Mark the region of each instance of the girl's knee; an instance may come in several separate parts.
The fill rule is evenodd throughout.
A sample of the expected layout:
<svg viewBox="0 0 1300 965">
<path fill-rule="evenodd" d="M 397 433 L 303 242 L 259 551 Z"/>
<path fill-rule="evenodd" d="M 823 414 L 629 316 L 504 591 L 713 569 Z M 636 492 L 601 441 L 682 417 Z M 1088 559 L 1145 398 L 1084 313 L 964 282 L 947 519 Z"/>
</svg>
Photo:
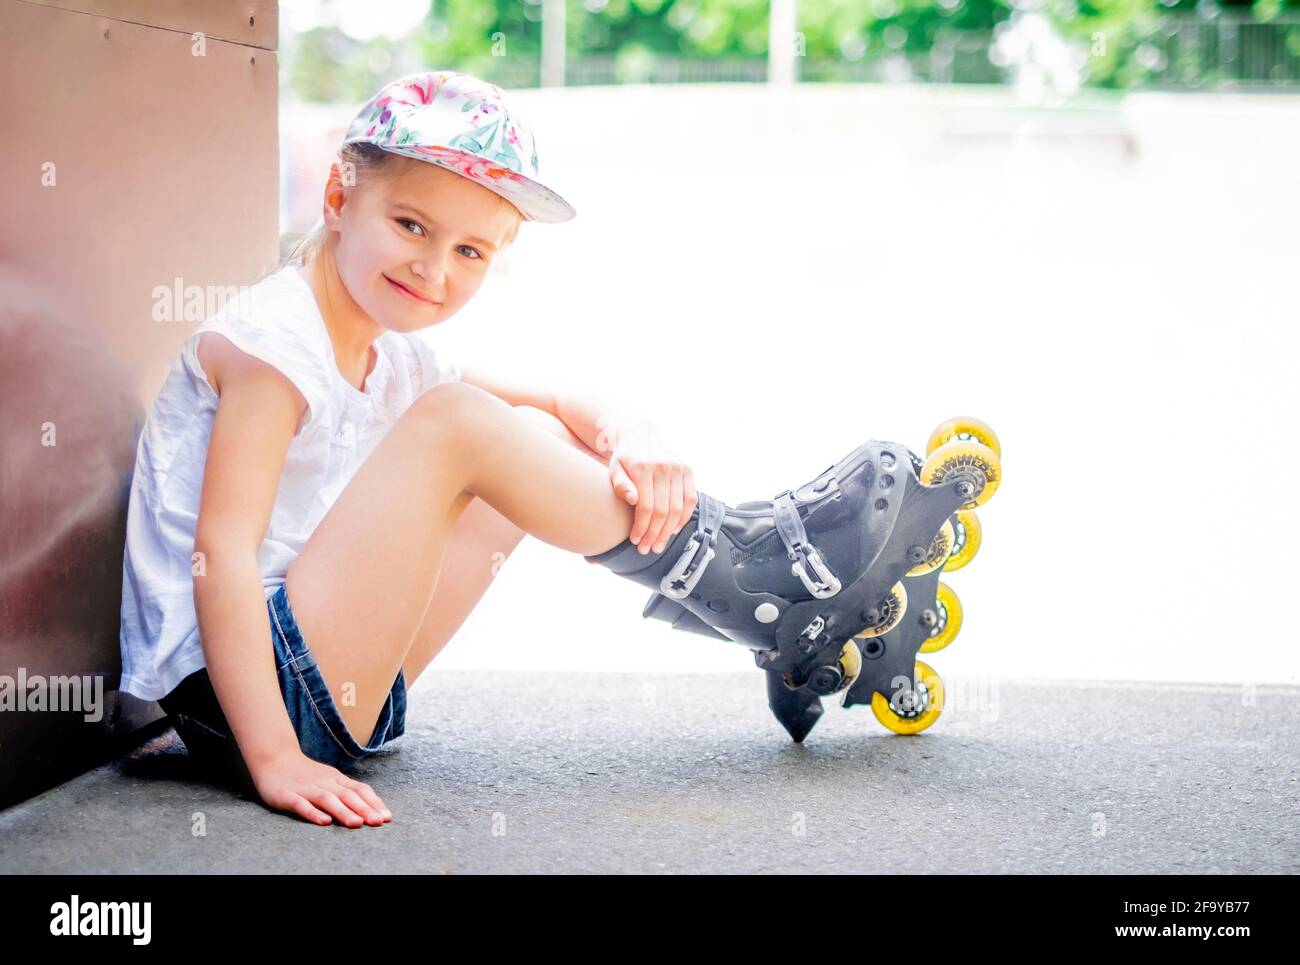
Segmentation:
<svg viewBox="0 0 1300 965">
<path fill-rule="evenodd" d="M 404 419 L 412 420 L 425 431 L 436 434 L 442 446 L 454 449 L 459 441 L 464 440 L 472 444 L 485 418 L 490 418 L 494 407 L 510 408 L 493 395 L 471 384 L 453 381 L 435 385 L 417 397 L 403 416 Z"/>
<path fill-rule="evenodd" d="M 411 408 L 437 412 L 444 415 L 470 411 L 483 405 L 504 404 L 494 396 L 474 385 L 458 381 L 450 381 L 435 385 L 419 395 L 412 404 Z"/>
</svg>

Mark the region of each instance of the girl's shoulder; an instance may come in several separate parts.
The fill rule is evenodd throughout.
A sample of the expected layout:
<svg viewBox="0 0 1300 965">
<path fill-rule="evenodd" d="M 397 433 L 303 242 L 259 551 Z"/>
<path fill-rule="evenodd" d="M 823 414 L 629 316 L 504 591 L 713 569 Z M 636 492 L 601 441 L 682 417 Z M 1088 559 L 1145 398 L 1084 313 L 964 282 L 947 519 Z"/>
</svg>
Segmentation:
<svg viewBox="0 0 1300 965">
<path fill-rule="evenodd" d="M 205 318 L 191 333 L 182 349 L 181 358 L 195 380 L 216 395 L 216 390 L 209 381 L 197 354 L 198 343 L 206 333 L 217 333 L 240 350 L 276 368 L 297 387 L 308 402 L 303 424 L 326 409 L 330 400 L 332 352 L 328 333 L 309 285 L 290 264 L 275 271 L 255 283 L 230 292 L 224 304 Z"/>
<path fill-rule="evenodd" d="M 209 315 L 194 332 L 227 328 L 243 331 L 269 341 L 295 344 L 322 354 L 329 346 L 329 336 L 310 286 L 291 264 L 276 270 L 251 285 L 241 286 L 228 297 L 217 311 Z"/>
</svg>

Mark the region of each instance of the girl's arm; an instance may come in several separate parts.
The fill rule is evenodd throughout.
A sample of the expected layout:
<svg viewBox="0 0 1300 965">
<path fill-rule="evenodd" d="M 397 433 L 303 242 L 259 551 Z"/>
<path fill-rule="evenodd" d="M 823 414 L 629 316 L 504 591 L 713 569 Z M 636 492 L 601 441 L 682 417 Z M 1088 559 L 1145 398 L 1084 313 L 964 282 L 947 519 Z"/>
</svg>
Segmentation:
<svg viewBox="0 0 1300 965">
<path fill-rule="evenodd" d="M 240 351 L 219 334 L 201 337 L 198 358 L 219 398 L 207 452 L 195 538 L 194 597 L 203 651 L 212 685 L 252 775 L 277 756 L 302 754 L 280 692 L 257 554 L 266 532 L 285 456 L 307 402 L 298 389 L 272 366 Z"/>
<path fill-rule="evenodd" d="M 526 405 L 540 409 L 558 417 L 555 394 L 531 385 L 524 385 L 512 380 L 506 380 L 496 376 L 491 376 L 477 369 L 462 366 L 460 381 L 473 385 L 491 394 L 513 406 Z"/>
<path fill-rule="evenodd" d="M 645 551 L 662 546 L 690 520 L 698 501 L 692 470 L 677 458 L 649 419 L 595 394 L 558 394 L 493 377 L 461 365 L 461 381 L 473 384 L 512 405 L 531 405 L 555 415 L 608 467 L 613 490 L 637 508 L 628 538 Z"/>
<path fill-rule="evenodd" d="M 487 374 L 479 370 L 462 366 L 460 381 L 477 386 L 513 406 L 528 405 L 545 411 L 559 419 L 590 449 L 599 455 L 600 461 L 608 464 L 612 448 L 608 443 L 613 434 L 612 429 L 614 423 L 632 421 L 630 417 L 607 400 L 590 394 L 579 396 L 561 395 L 533 386 Z"/>
</svg>

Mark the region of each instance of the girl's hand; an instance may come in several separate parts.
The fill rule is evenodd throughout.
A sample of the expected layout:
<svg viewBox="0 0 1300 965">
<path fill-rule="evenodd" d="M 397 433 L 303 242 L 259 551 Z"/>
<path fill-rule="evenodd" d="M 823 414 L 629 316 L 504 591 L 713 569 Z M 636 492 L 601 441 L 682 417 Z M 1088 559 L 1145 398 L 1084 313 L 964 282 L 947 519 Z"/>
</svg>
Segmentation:
<svg viewBox="0 0 1300 965">
<path fill-rule="evenodd" d="M 698 502 L 691 469 L 682 463 L 663 441 L 656 427 L 646 419 L 619 423 L 615 432 L 613 450 L 608 465 L 612 484 L 616 492 L 637 508 L 628 539 L 643 552 L 662 552 L 671 538 L 688 522 Z"/>
<path fill-rule="evenodd" d="M 308 757 L 296 747 L 282 755 L 263 764 L 254 772 L 250 771 L 258 794 L 266 805 L 277 810 L 290 812 L 312 823 L 329 826 L 334 818 L 347 827 L 357 828 L 365 824 L 380 826 L 393 816 L 370 786 L 347 776 L 337 769 Z"/>
</svg>

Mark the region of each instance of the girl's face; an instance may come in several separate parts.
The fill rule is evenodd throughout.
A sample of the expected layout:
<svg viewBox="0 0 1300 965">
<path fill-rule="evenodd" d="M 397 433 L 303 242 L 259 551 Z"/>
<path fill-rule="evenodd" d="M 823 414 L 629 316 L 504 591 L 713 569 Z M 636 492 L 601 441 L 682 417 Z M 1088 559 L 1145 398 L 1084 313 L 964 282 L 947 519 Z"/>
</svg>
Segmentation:
<svg viewBox="0 0 1300 965">
<path fill-rule="evenodd" d="M 402 332 L 418 330 L 450 318 L 478 292 L 509 231 L 520 217 L 515 209 L 493 192 L 437 165 L 413 160 L 399 174 L 344 188 L 337 163 L 331 170 L 325 209 L 325 224 L 339 233 L 334 257 L 339 275 L 356 304 L 385 329 Z"/>
</svg>

